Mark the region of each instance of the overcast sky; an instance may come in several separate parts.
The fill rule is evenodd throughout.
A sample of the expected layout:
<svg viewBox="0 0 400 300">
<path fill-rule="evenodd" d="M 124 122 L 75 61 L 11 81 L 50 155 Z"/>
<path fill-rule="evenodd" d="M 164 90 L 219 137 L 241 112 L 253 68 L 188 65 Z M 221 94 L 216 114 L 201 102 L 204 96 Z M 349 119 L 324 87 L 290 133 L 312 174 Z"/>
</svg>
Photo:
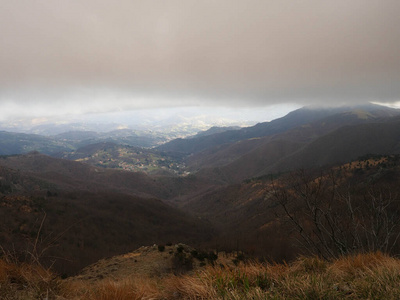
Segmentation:
<svg viewBox="0 0 400 300">
<path fill-rule="evenodd" d="M 400 100 L 400 0 L 287 0 L 125 0 L 62 0 L 56 1 L 40 0 L 0 0 L 0 116 L 14 115 L 18 112 L 25 114 L 45 114 L 101 112 L 142 108 L 181 106 L 265 106 L 288 102 L 301 104 L 320 103 L 351 103 L 372 101 L 395 102 Z"/>
</svg>

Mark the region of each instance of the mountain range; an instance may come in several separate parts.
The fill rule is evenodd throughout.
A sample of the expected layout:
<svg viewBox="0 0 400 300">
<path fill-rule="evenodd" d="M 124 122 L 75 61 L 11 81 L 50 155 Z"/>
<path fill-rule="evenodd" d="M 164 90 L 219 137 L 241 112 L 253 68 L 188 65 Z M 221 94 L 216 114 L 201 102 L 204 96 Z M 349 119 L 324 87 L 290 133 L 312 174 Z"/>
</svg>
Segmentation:
<svg viewBox="0 0 400 300">
<path fill-rule="evenodd" d="M 0 216 L 4 222 L 0 232 L 0 245 L 8 251 L 4 245 L 13 245 L 21 254 L 32 245 L 40 244 L 44 262 L 67 274 L 72 274 L 100 258 L 123 253 L 146 244 L 187 242 L 198 247 L 226 250 L 240 250 L 278 260 L 291 259 L 302 250 L 292 242 L 288 221 L 282 214 L 282 206 L 272 195 L 275 186 L 293 188 L 292 179 L 298 170 L 307 170 L 309 177 L 306 182 L 319 182 L 325 177 L 320 174 L 337 174 L 337 189 L 345 189 L 350 185 L 357 200 L 371 186 L 397 191 L 400 174 L 399 160 L 400 148 L 400 110 L 370 104 L 351 107 L 323 108 L 304 107 L 275 120 L 244 128 L 231 127 L 211 129 L 183 139 L 177 139 L 149 149 L 131 145 L 127 141 L 127 131 L 112 132 L 113 140 L 103 140 L 97 132 L 70 132 L 51 137 L 2 132 L 0 166 Z"/>
<path fill-rule="evenodd" d="M 398 122 L 399 110 L 374 105 L 354 107 L 344 107 L 332 109 L 317 109 L 305 108 L 297 110 L 280 119 L 235 131 L 228 131 L 210 136 L 174 141 L 165 144 L 157 148 L 173 152 L 178 143 L 184 144 L 181 149 L 187 149 L 185 161 L 188 169 L 200 176 L 233 183 L 249 178 L 272 173 L 287 171 L 303 167 L 315 167 L 335 163 L 342 163 L 368 153 L 382 153 L 387 154 L 398 153 Z M 379 133 L 382 129 L 385 134 L 376 138 L 370 134 Z"/>
</svg>

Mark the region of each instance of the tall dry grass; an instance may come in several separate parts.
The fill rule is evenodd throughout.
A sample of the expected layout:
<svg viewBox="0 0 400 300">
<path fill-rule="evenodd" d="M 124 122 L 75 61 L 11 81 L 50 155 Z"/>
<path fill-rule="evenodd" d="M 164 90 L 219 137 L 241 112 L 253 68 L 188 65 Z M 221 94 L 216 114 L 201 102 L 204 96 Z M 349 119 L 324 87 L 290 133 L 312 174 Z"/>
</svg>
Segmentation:
<svg viewBox="0 0 400 300">
<path fill-rule="evenodd" d="M 19 299 L 43 299 L 49 293 L 48 299 L 75 299 L 101 300 L 150 299 L 400 299 L 400 260 L 378 252 L 343 257 L 332 261 L 328 261 L 315 257 L 300 257 L 295 261 L 289 264 L 275 264 L 255 262 L 247 262 L 234 266 L 209 266 L 192 273 L 179 276 L 171 276 L 164 278 L 127 278 L 118 281 L 110 279 L 106 279 L 98 282 L 80 281 L 58 281 L 46 270 L 29 267 L 23 268 L 0 260 L 0 291 L 3 299 L 17 299 L 12 293 L 18 291 L 16 286 L 25 288 L 24 294 Z"/>
<path fill-rule="evenodd" d="M 42 299 L 46 298 L 48 299 L 64 294 L 63 285 L 61 279 L 53 274 L 50 270 L 46 269 L 41 266 L 36 264 L 20 263 L 4 259 L 0 259 L 0 299 Z"/>
<path fill-rule="evenodd" d="M 127 300 L 150 299 L 158 299 L 159 291 L 156 280 L 148 278 L 127 278 L 123 280 L 117 281 L 109 279 L 105 279 L 101 281 L 92 283 L 84 282 L 75 282 L 69 283 L 69 288 L 75 291 L 74 295 L 70 295 L 72 299 L 101 300 Z"/>
<path fill-rule="evenodd" d="M 285 264 L 264 264 L 253 262 L 241 264 L 235 268 L 227 267 L 208 267 L 195 275 L 181 277 L 176 279 L 175 286 L 169 285 L 169 294 L 165 295 L 167 299 L 173 299 L 171 291 L 175 290 L 182 299 L 344 299 L 400 299 L 400 260 L 377 252 L 379 253 L 362 254 L 344 257 L 330 262 L 316 257 L 301 257 L 289 265 Z"/>
</svg>

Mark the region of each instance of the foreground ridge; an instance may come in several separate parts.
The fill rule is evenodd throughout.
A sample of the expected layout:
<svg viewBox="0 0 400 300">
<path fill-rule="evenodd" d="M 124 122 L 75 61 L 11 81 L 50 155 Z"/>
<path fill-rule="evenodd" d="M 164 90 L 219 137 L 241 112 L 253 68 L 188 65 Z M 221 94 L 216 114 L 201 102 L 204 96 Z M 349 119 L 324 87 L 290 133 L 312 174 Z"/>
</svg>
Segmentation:
<svg viewBox="0 0 400 300">
<path fill-rule="evenodd" d="M 230 262 L 225 254 L 225 263 L 210 263 L 182 272 L 173 272 L 159 276 L 146 273 L 142 274 L 133 272 L 120 277 L 111 275 L 94 280 L 86 276 L 78 276 L 74 278 L 62 279 L 39 266 L 14 263 L 5 258 L 0 261 L 0 292 L 3 299 L 167 299 L 329 299 L 398 299 L 400 295 L 400 259 L 394 258 L 380 252 L 344 256 L 334 260 L 328 261 L 315 256 L 309 257 L 302 256 L 290 263 L 279 264 L 254 261 L 241 261 L 236 258 Z M 107 262 L 125 259 L 130 260 L 134 257 L 140 257 L 143 253 L 159 252 L 161 257 L 173 250 L 172 256 L 177 257 L 176 253 L 186 253 L 190 250 L 194 256 L 196 250 L 185 245 L 163 246 L 154 245 L 153 247 L 143 247 L 124 256 L 119 256 Z M 88 275 L 88 268 L 82 273 Z"/>
</svg>

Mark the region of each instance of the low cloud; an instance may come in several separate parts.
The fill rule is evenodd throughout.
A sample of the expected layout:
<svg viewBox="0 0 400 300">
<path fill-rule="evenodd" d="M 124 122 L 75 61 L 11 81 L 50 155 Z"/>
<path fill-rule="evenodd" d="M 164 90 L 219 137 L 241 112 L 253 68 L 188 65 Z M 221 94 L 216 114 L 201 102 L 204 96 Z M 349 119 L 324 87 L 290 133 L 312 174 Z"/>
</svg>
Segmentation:
<svg viewBox="0 0 400 300">
<path fill-rule="evenodd" d="M 91 0 L 47 1 L 3 1 L 0 5 L 0 109 L 14 105 L 14 110 L 30 107 L 46 111 L 58 110 L 76 113 L 158 107 L 209 105 L 222 106 L 265 106 L 283 102 L 312 103 L 351 103 L 371 101 L 392 102 L 400 99 L 400 4 L 397 0 L 374 1 L 370 0 L 338 1 L 307 0 L 303 1 L 212 0 L 122 1 Z"/>
</svg>

